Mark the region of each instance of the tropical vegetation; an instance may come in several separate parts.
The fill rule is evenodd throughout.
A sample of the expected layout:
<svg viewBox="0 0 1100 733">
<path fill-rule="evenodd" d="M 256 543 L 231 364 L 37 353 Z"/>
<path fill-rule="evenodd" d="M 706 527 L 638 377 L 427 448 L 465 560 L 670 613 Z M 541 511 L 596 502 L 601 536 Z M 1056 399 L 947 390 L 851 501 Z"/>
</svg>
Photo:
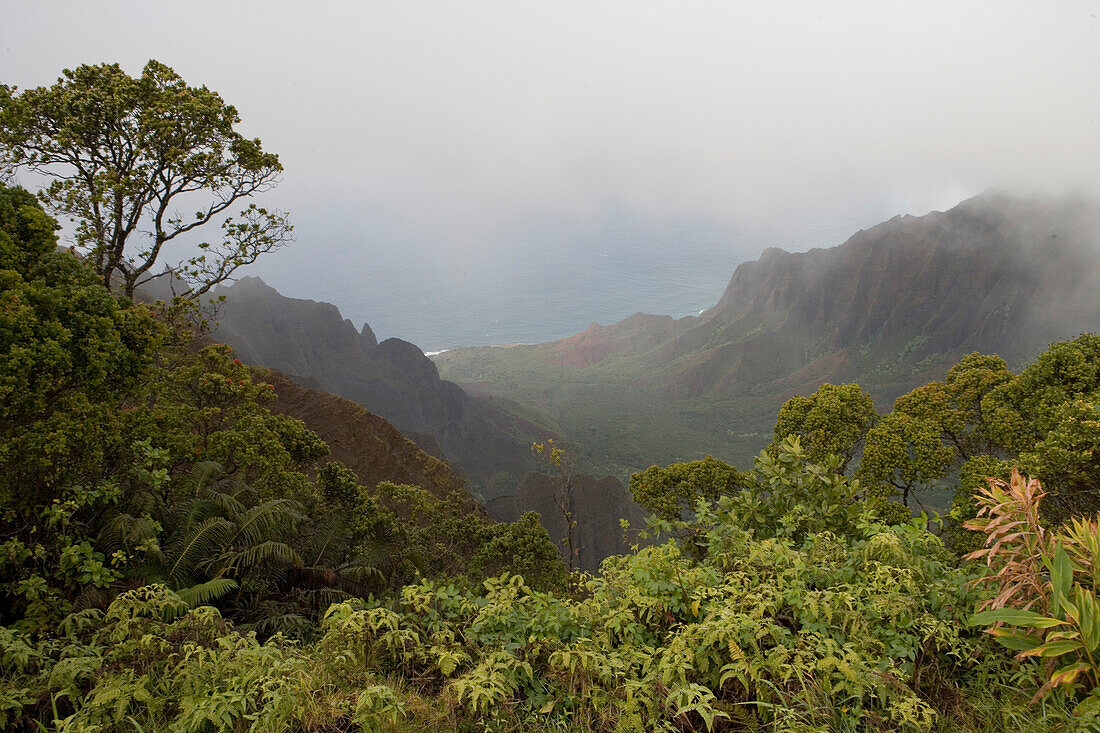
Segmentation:
<svg viewBox="0 0 1100 733">
<path fill-rule="evenodd" d="M 772 442 L 745 471 L 713 458 L 650 468 L 634 475 L 630 488 L 652 517 L 631 554 L 607 558 L 595 576 L 573 571 L 532 513 L 511 524 L 492 524 L 461 494 L 438 497 L 422 487 L 385 482 L 365 487 L 302 422 L 271 411 L 274 388 L 224 346 L 208 345 L 181 311 L 143 305 L 130 298 L 142 267 L 104 270 L 111 252 L 82 229 L 83 256 L 57 248 L 56 226 L 34 195 L 18 187 L 1 187 L 0 212 L 0 726 L 13 730 L 104 731 L 973 731 L 1100 730 L 1100 336 L 1057 343 L 1017 374 L 996 356 L 973 354 L 881 415 L 858 385 L 828 385 L 788 402 L 779 413 Z M 92 110 L 73 84 L 112 81 L 123 103 L 136 93 L 220 102 L 155 65 L 135 90 L 113 67 L 82 68 L 41 98 Z M 54 185 L 39 198 L 71 212 L 106 195 L 106 173 L 92 196 Z M 932 490 L 955 492 L 950 517 L 913 516 L 909 502 Z M 234 137 L 203 160 L 243 154 L 231 170 L 278 163 Z M 3 125 L 30 124 L 23 106 L 38 97 L 5 91 Z M 560 471 L 564 513 L 570 485 L 560 452 L 547 444 L 542 451 Z M 145 197 L 130 179 L 114 193 Z"/>
</svg>

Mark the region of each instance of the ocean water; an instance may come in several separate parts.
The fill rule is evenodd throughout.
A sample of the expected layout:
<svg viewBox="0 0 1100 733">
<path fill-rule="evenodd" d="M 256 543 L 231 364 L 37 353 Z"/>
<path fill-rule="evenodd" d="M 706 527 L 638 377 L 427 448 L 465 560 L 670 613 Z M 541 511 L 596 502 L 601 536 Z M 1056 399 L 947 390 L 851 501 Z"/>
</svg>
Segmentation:
<svg viewBox="0 0 1100 733">
<path fill-rule="evenodd" d="M 297 224 L 298 243 L 259 262 L 250 269 L 286 296 L 331 302 L 358 327 L 368 322 L 379 338 L 397 337 L 412 342 L 428 353 L 464 346 L 543 342 L 571 335 L 594 323 L 609 324 L 639 312 L 680 317 L 698 314 L 716 303 L 739 262 L 755 259 L 764 248 L 775 245 L 791 251 L 839 245 L 859 229 L 889 218 L 894 212 L 875 210 L 795 222 L 767 231 L 732 230 L 706 222 L 684 221 L 655 225 L 638 217 L 610 216 L 591 226 L 538 226 L 510 231 L 482 247 L 454 247 L 401 239 L 400 233 L 381 233 L 381 228 L 341 229 L 339 225 L 316 226 Z"/>
</svg>

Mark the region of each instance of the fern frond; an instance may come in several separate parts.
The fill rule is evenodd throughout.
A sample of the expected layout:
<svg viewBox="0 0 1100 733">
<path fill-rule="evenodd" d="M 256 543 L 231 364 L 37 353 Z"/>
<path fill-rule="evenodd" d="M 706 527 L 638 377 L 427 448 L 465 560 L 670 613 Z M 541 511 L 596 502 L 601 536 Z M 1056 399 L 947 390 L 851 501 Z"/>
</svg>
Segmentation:
<svg viewBox="0 0 1100 733">
<path fill-rule="evenodd" d="M 148 516 L 142 516 L 136 517 L 128 513 L 120 513 L 113 516 L 105 522 L 97 537 L 97 545 L 108 554 L 117 550 L 126 550 L 135 546 L 148 539 L 155 539 L 158 534 L 158 523 Z"/>
<path fill-rule="evenodd" d="M 175 560 L 168 572 L 168 579 L 176 585 L 181 585 L 204 560 L 220 553 L 234 529 L 234 525 L 224 518 L 211 517 L 190 529 L 179 541 L 173 542 L 168 551 L 170 557 L 174 556 Z"/>
<path fill-rule="evenodd" d="M 385 581 L 385 575 L 379 567 L 365 558 L 354 563 L 343 566 L 337 569 L 338 574 L 342 577 L 353 581 L 360 584 L 366 584 L 374 580 L 381 581 Z"/>
<path fill-rule="evenodd" d="M 313 622 L 306 616 L 292 612 L 274 613 L 265 614 L 261 619 L 250 626 L 258 632 L 267 635 L 273 635 L 277 633 L 297 637 L 306 637 L 313 627 Z"/>
<path fill-rule="evenodd" d="M 216 488 L 205 488 L 201 490 L 201 501 L 206 502 L 220 514 L 228 518 L 235 520 L 246 513 L 247 509 L 239 500 L 232 495 Z"/>
<path fill-rule="evenodd" d="M 227 578 L 216 578 L 186 588 L 176 589 L 175 594 L 192 608 L 207 604 L 213 601 L 223 597 L 238 587 L 237 581 Z"/>
<path fill-rule="evenodd" d="M 334 513 L 319 522 L 311 522 L 309 529 L 312 530 L 310 539 L 311 547 L 310 554 L 315 556 L 312 564 L 317 565 L 322 564 L 322 560 L 335 539 L 347 529 L 346 523 L 342 521 Z"/>
<path fill-rule="evenodd" d="M 301 564 L 301 559 L 295 550 L 285 543 L 272 541 L 268 541 L 249 546 L 242 550 L 229 555 L 226 570 L 239 570 L 250 568 L 271 560 L 278 560 L 286 563 Z"/>
<path fill-rule="evenodd" d="M 253 503 L 259 501 L 260 495 L 258 491 L 249 485 L 242 482 L 234 482 L 230 491 L 223 490 L 235 499 L 243 504 Z"/>
<path fill-rule="evenodd" d="M 197 493 L 202 489 L 207 487 L 213 484 L 225 475 L 225 469 L 221 464 L 215 461 L 202 461 L 193 465 L 192 469 L 188 477 L 187 481 L 191 488 Z"/>
<path fill-rule="evenodd" d="M 274 533 L 290 529 L 292 525 L 301 519 L 301 515 L 294 509 L 294 502 L 287 499 L 273 499 L 248 509 L 239 519 L 237 531 L 230 540 L 232 545 L 255 544 L 269 537 Z"/>
</svg>

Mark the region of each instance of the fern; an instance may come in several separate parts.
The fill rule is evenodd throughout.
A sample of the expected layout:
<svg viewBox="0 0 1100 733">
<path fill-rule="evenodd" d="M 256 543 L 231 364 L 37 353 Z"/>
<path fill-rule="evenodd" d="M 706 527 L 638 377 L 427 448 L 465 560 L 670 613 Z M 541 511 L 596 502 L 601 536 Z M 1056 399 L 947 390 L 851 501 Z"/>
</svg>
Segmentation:
<svg viewBox="0 0 1100 733">
<path fill-rule="evenodd" d="M 227 578 L 215 578 L 208 581 L 184 588 L 176 589 L 176 593 L 182 601 L 192 608 L 210 603 L 223 597 L 239 587 L 237 582 Z"/>
<path fill-rule="evenodd" d="M 236 514 L 229 516 L 236 525 L 236 532 L 229 538 L 229 544 L 238 545 L 255 544 L 274 533 L 288 528 L 303 517 L 293 509 L 293 504 L 290 500 L 280 499 L 265 502 L 249 509 L 244 514 Z"/>
<path fill-rule="evenodd" d="M 176 541 L 165 552 L 172 558 L 172 563 L 165 574 L 176 585 L 182 585 L 193 576 L 204 559 L 217 554 L 227 542 L 234 529 L 233 524 L 222 517 L 210 517 L 191 527 Z"/>
</svg>

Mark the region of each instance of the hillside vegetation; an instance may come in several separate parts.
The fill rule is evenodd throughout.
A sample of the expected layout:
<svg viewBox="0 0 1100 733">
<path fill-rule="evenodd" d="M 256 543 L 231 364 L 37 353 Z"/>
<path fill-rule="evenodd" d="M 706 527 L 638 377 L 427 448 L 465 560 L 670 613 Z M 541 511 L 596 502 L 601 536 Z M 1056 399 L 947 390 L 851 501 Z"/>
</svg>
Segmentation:
<svg viewBox="0 0 1100 733">
<path fill-rule="evenodd" d="M 960 357 L 975 351 L 1000 354 L 1013 368 L 1020 368 L 1053 342 L 1100 329 L 1100 242 L 1100 213 L 1088 203 L 1062 199 L 1032 200 L 985 193 L 942 213 L 897 218 L 856 234 L 840 247 L 793 254 L 773 248 L 737 269 L 719 302 L 700 316 L 681 319 L 640 314 L 608 326 L 595 325 L 573 337 L 535 346 L 459 348 L 434 357 L 442 375 L 473 393 L 502 396 L 545 411 L 575 445 L 581 469 L 624 477 L 649 465 L 694 459 L 709 454 L 743 466 L 768 442 L 777 410 L 790 396 L 807 395 L 823 383 L 859 382 L 884 411 L 898 396 L 945 373 Z"/>
<path fill-rule="evenodd" d="M 678 321 L 642 316 L 562 342 L 518 351 L 550 408 L 565 396 L 605 422 L 568 423 L 573 443 L 551 442 L 561 426 L 518 403 L 466 397 L 410 344 L 344 328 L 333 308 L 301 302 L 295 306 L 336 324 L 330 350 L 277 363 L 294 377 L 242 362 L 229 345 L 210 343 L 197 297 L 288 238 L 288 218 L 250 203 L 278 179 L 279 159 L 236 131 L 237 112 L 206 87 L 190 87 L 169 68 L 152 60 L 138 79 L 109 64 L 67 70 L 54 86 L 23 91 L 0 85 L 0 163 L 54 177 L 40 194 L 0 185 L 0 729 L 41 732 L 376 731 L 1096 731 L 1100 718 L 1100 336 L 1086 334 L 1045 346 L 1064 322 L 1096 313 L 1083 251 L 1064 204 L 1051 204 L 1009 227 L 999 199 L 982 199 L 920 223 L 899 220 L 858 236 L 835 253 L 772 254 L 738 272 L 722 302 L 703 318 Z M 452 468 L 355 403 L 302 385 L 314 378 L 294 369 L 330 358 L 364 366 L 363 382 L 411 416 L 447 429 L 422 445 L 484 452 L 478 469 L 506 476 L 521 463 L 495 463 L 532 431 L 547 438 L 522 451 L 549 474 L 526 479 L 517 496 L 558 511 L 563 538 L 549 536 L 535 513 L 497 505 L 515 521 L 491 523 Z M 715 420 L 742 415 L 762 451 L 738 468 L 714 456 L 646 467 L 630 476 L 631 506 L 615 479 L 595 481 L 576 472 L 579 457 L 620 466 L 669 440 L 669 418 Z M 222 238 L 168 268 L 187 296 L 149 305 L 132 300 L 175 238 L 212 222 Z M 614 540 L 579 524 L 597 512 L 604 523 L 621 507 L 650 514 Z M 246 345 L 257 353 L 275 322 L 312 337 L 309 326 L 260 310 Z M 41 205 L 73 219 L 78 254 L 57 248 L 57 224 Z M 951 494 L 949 516 L 913 515 L 912 506 L 935 491 Z M 577 552 L 588 543 L 616 553 L 587 574 Z M 200 207 L 193 221 L 168 212 L 180 194 Z M 892 391 L 902 395 L 880 416 L 874 397 Z M 730 434 L 717 431 L 698 447 L 727 446 Z M 1013 231 L 1027 256 L 1001 250 Z M 573 456 L 583 434 L 598 450 Z M 558 369 L 594 377 L 572 383 Z"/>
<path fill-rule="evenodd" d="M 0 341 L 4 379 L 0 546 L 0 721 L 7 729 L 79 731 L 354 730 L 644 731 L 653 730 L 1077 730 L 1097 725 L 1100 532 L 1094 520 L 1059 521 L 1096 510 L 1100 338 L 1087 336 L 1056 346 L 1018 375 L 994 357 L 971 357 L 880 421 L 869 419 L 861 389 L 825 387 L 783 407 L 773 442 L 746 472 L 712 460 L 648 471 L 631 481 L 636 500 L 654 511 L 644 546 L 603 562 L 599 575 L 567 575 L 556 548 L 531 514 L 512 524 L 489 524 L 461 496 L 383 481 L 368 487 L 347 466 L 322 460 L 329 448 L 302 423 L 267 407 L 276 390 L 223 346 L 197 348 L 183 325 L 107 291 L 87 264 L 56 248 L 53 223 L 21 188 L 0 190 Z M 894 499 L 901 479 L 934 478 L 961 464 L 965 476 L 1008 465 L 1009 457 L 1046 481 L 1050 496 L 1018 477 L 986 489 L 961 481 L 949 548 L 924 517 L 914 519 Z M 426 455 L 406 469 L 446 479 Z M 981 531 L 991 538 L 971 562 L 954 551 L 983 545 Z"/>
</svg>

